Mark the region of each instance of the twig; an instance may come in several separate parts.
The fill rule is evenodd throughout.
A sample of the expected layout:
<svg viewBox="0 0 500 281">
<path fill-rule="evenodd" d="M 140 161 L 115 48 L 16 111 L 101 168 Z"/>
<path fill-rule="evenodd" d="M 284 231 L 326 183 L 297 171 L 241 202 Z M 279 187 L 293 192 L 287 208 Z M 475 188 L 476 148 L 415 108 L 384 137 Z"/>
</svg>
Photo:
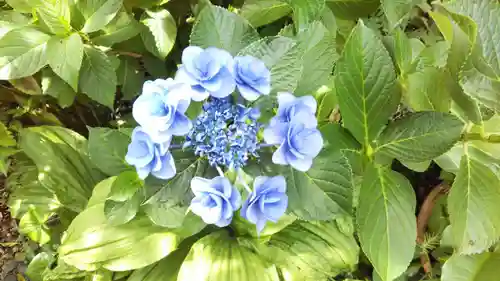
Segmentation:
<svg viewBox="0 0 500 281">
<path fill-rule="evenodd" d="M 109 51 L 115 53 L 119 55 L 129 56 L 132 57 L 137 58 L 141 58 L 142 56 L 142 54 L 135 53 L 131 52 L 123 51 L 111 50 L 113 51 Z"/>
<path fill-rule="evenodd" d="M 432 214 L 433 207 L 440 196 L 448 192 L 449 188 L 448 184 L 443 183 L 434 187 L 432 191 L 428 195 L 421 206 L 421 208 L 417 218 L 417 235 L 416 242 L 420 245 L 424 244 L 425 238 L 425 234 L 428 222 Z M 432 266 L 430 260 L 428 256 L 425 252 L 420 253 L 420 258 L 423 269 L 426 274 L 430 273 L 432 270 Z"/>
</svg>

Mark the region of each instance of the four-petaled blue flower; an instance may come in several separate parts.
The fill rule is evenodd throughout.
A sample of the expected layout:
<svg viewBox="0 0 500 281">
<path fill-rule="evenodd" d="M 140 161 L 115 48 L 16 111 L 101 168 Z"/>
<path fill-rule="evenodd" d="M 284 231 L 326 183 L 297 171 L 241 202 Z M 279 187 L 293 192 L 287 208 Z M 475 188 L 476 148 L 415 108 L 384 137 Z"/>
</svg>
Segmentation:
<svg viewBox="0 0 500 281">
<path fill-rule="evenodd" d="M 128 151 L 125 158 L 126 162 L 136 167 L 137 173 L 141 179 L 145 179 L 150 173 L 156 177 L 162 179 L 170 179 L 176 174 L 176 170 L 174 160 L 171 154 L 168 150 L 170 144 L 170 140 L 163 143 L 155 143 L 143 129 L 142 127 L 136 127 L 133 131 L 132 136 L 132 140 L 128 147 Z"/>
<path fill-rule="evenodd" d="M 192 96 L 193 101 L 201 101 L 205 99 L 210 95 L 217 98 L 224 98 L 231 94 L 235 89 L 236 83 L 232 73 L 234 61 L 231 55 L 226 51 L 212 47 L 205 49 L 195 46 L 190 46 L 183 50 L 182 59 L 182 65 L 178 70 L 175 78 L 176 80 L 190 85 L 195 92 Z"/>
<path fill-rule="evenodd" d="M 145 81 L 142 93 L 134 103 L 133 108 L 133 117 L 137 122 L 150 136 L 156 142 L 164 142 L 171 139 L 172 135 L 179 136 L 187 134 L 192 129 L 192 122 L 184 115 L 190 103 L 190 90 L 188 86 L 177 82 L 172 79 L 163 80 L 158 79 L 154 81 Z"/>
<path fill-rule="evenodd" d="M 224 227 L 230 224 L 232 220 L 234 212 L 241 206 L 241 196 L 237 189 L 233 186 L 227 178 L 220 176 L 211 179 L 207 179 L 199 177 L 196 177 L 191 180 L 191 189 L 195 196 L 192 200 L 191 205 L 191 209 L 193 213 L 201 217 L 206 224 L 214 224 L 220 227 Z"/>
<path fill-rule="evenodd" d="M 262 95 L 269 95 L 271 88 L 271 77 L 270 72 L 262 61 L 252 56 L 241 56 L 239 57 L 235 57 L 234 62 L 234 73 L 237 87 L 243 98 L 249 101 L 254 101 Z"/>
<path fill-rule="evenodd" d="M 289 122 L 296 116 L 300 119 L 304 118 L 304 123 L 310 128 L 317 127 L 317 121 L 315 116 L 317 105 L 316 100 L 311 96 L 296 97 L 290 93 L 286 92 L 282 92 L 277 95 L 278 103 L 278 111 L 275 117 L 273 117 L 271 121 L 271 125 L 278 122 Z"/>
<path fill-rule="evenodd" d="M 286 182 L 284 176 L 267 177 L 263 176 L 259 176 L 255 178 L 253 190 L 249 197 L 244 203 L 241 210 L 241 216 L 256 225 L 257 231 L 259 233 L 263 230 L 267 221 L 270 221 L 276 223 L 285 212 L 288 205 L 288 197 L 286 194 Z"/>
</svg>

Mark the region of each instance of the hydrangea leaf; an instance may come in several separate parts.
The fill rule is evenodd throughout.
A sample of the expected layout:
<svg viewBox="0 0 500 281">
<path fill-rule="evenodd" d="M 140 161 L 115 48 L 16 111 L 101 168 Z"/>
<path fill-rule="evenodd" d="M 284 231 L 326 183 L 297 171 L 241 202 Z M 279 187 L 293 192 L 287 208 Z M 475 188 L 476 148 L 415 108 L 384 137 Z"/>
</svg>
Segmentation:
<svg viewBox="0 0 500 281">
<path fill-rule="evenodd" d="M 241 9 L 241 15 L 245 18 L 255 27 L 257 27 L 268 24 L 277 20 L 291 13 L 292 10 L 290 6 L 286 1 L 278 0 L 247 0 L 243 5 Z"/>
<path fill-rule="evenodd" d="M 221 281 L 234 281 L 232 280 L 246 281 L 255 280 L 255 276 L 259 276 L 259 280 L 266 281 L 278 281 L 279 277 L 275 267 L 263 260 L 261 257 L 245 246 L 239 244 L 238 240 L 230 237 L 225 229 L 212 233 L 197 241 L 192 247 L 188 255 L 182 264 L 177 280 L 180 281 L 189 281 L 193 280 L 202 281 L 216 280 Z"/>
<path fill-rule="evenodd" d="M 21 139 L 20 144 L 21 148 L 27 156 L 31 158 L 36 165 L 40 173 L 38 177 L 41 183 L 48 189 L 55 194 L 61 203 L 66 207 L 74 211 L 78 212 L 82 211 L 87 203 L 88 199 L 95 184 L 102 178 L 102 174 L 92 164 L 88 156 L 87 141 L 84 137 L 68 129 L 50 126 L 40 126 L 27 128 L 21 131 Z"/>
<path fill-rule="evenodd" d="M 389 118 L 395 111 L 400 100 L 400 91 L 396 84 L 396 74 L 389 54 L 375 32 L 366 26 L 360 21 L 351 34 L 344 48 L 341 58 L 338 62 L 335 71 L 336 78 L 335 82 L 339 104 L 345 126 L 356 138 L 360 142 L 368 147 L 370 143 L 380 132 Z"/>
<path fill-rule="evenodd" d="M 450 215 L 450 220 L 452 227 L 452 235 L 455 243 L 458 247 L 458 253 L 463 254 L 472 254 L 479 253 L 486 250 L 496 241 L 500 238 L 500 217 L 496 215 L 500 212 L 500 207 L 497 203 L 500 198 L 500 193 L 496 190 L 500 184 L 500 179 L 494 170 L 490 167 L 491 163 L 485 163 L 473 155 L 475 149 L 469 146 L 465 143 L 465 152 L 460 161 L 460 168 L 454 181 L 448 199 L 448 208 Z"/>
<path fill-rule="evenodd" d="M 78 1 L 77 6 L 79 10 L 85 19 L 85 23 L 81 31 L 88 33 L 93 32 L 99 30 L 107 25 L 115 16 L 122 6 L 123 0 L 93 0 L 91 1 Z"/>
<path fill-rule="evenodd" d="M 302 62 L 301 55 L 303 51 L 294 39 L 279 36 L 275 37 L 266 37 L 248 46 L 237 55 L 251 55 L 262 60 L 271 72 L 271 83 L 272 87 L 271 92 L 276 93 L 280 91 L 284 91 L 293 92 L 297 85 L 297 81 L 301 75 L 302 67 Z"/>
<path fill-rule="evenodd" d="M 389 23 L 389 27 L 392 29 L 398 25 L 407 17 L 414 5 L 419 3 L 419 0 L 381 0 L 382 8 Z"/>
<path fill-rule="evenodd" d="M 113 108 L 117 81 L 115 70 L 107 55 L 98 49 L 90 46 L 84 46 L 84 57 L 81 69 L 80 70 L 80 90 L 94 100 L 110 108 Z"/>
<path fill-rule="evenodd" d="M 313 222 L 297 221 L 276 234 L 275 233 L 265 245 L 269 248 L 263 250 L 264 256 L 281 268 L 280 270 L 289 274 L 300 280 L 323 280 L 329 277 L 338 275 L 340 272 L 353 270 L 356 266 L 358 262 L 359 248 L 354 238 L 353 233 L 344 233 L 335 221 L 325 222 Z"/>
<path fill-rule="evenodd" d="M 7 147 L 15 146 L 16 145 L 16 141 L 7 127 L 4 123 L 0 122 L 0 146 Z"/>
<path fill-rule="evenodd" d="M 31 23 L 31 19 L 20 13 L 13 10 L 2 10 L 4 11 L 0 11 L 0 38 L 4 36 L 5 34 L 14 29 L 16 29 L 24 27 L 30 24 Z"/>
<path fill-rule="evenodd" d="M 134 58 L 122 57 L 117 73 L 118 84 L 121 85 L 121 90 L 123 93 L 123 98 L 127 100 L 131 100 L 137 96 L 141 93 L 142 85 L 145 79 L 145 74 L 142 70 L 140 66 L 138 61 Z"/>
<path fill-rule="evenodd" d="M 48 42 L 48 63 L 54 72 L 76 91 L 78 90 L 78 85 L 79 71 L 82 65 L 84 45 L 80 35 L 75 33 L 65 38 L 52 37 Z"/>
<path fill-rule="evenodd" d="M 26 270 L 26 275 L 30 277 L 31 280 L 36 281 L 43 281 L 43 274 L 46 269 L 50 267 L 50 266 L 54 261 L 54 255 L 46 252 L 41 252 L 36 255 L 29 264 Z"/>
<path fill-rule="evenodd" d="M 416 241 L 416 220 L 415 216 L 416 200 L 414 192 L 410 183 L 403 175 L 382 167 L 368 166 L 362 179 L 357 212 L 357 219 L 359 238 L 362 249 L 383 281 L 393 280 L 405 271 L 413 258 Z"/>
<path fill-rule="evenodd" d="M 12 30 L 0 39 L 0 79 L 3 80 L 13 79 L 30 76 L 37 72 L 48 63 L 47 48 L 47 43 L 51 37 L 49 35 L 35 29 L 29 27 Z"/>
<path fill-rule="evenodd" d="M 326 3 L 331 9 L 336 16 L 343 19 L 356 19 L 368 16 L 377 10 L 380 5 L 380 0 L 326 0 Z"/>
<path fill-rule="evenodd" d="M 435 67 L 429 66 L 410 74 L 405 82 L 406 86 L 406 90 L 404 94 L 404 97 L 412 109 L 416 111 L 426 111 L 449 112 L 451 105 L 451 99 L 449 87 L 443 86 L 450 82 L 450 75 L 442 69 L 439 69 Z"/>
<path fill-rule="evenodd" d="M 212 5 L 207 5 L 200 13 L 198 16 L 190 37 L 190 41 L 191 45 L 203 47 L 217 47 L 225 50 L 234 55 L 236 54 L 246 46 L 260 38 L 256 30 L 243 18 L 223 8 Z"/>
<path fill-rule="evenodd" d="M 33 6 L 30 0 L 6 0 L 5 2 L 14 9 L 19 12 L 26 13 L 31 13 L 32 11 Z"/>
<path fill-rule="evenodd" d="M 22 77 L 24 78 L 12 79 L 8 81 L 18 90 L 26 94 L 31 95 L 38 95 L 42 94 L 42 91 L 36 79 L 32 76 Z"/>
<path fill-rule="evenodd" d="M 170 13 L 166 10 L 162 10 L 158 12 L 147 11 L 147 17 L 143 16 L 142 22 L 146 27 L 141 32 L 141 36 L 145 46 L 148 51 L 163 60 L 169 54 L 173 47 L 177 36 L 177 27 L 174 19 Z"/>
<path fill-rule="evenodd" d="M 443 281 L 471 281 L 494 280 L 500 273 L 500 253 L 491 253 L 487 252 L 481 254 L 468 256 L 466 255 L 460 255 L 454 254 L 451 258 L 447 260 L 443 267 L 441 279 Z"/>
<path fill-rule="evenodd" d="M 39 19 L 48 30 L 52 33 L 58 35 L 62 35 L 66 33 L 71 30 L 70 22 L 71 24 L 70 1 L 68 0 L 40 0 L 36 5 L 35 11 Z"/>
<path fill-rule="evenodd" d="M 91 38 L 91 41 L 96 44 L 106 46 L 111 46 L 117 43 L 125 41 L 137 35 L 141 30 L 141 25 L 128 13 L 124 10 L 121 10 L 109 24 L 105 26 L 102 30 L 104 33 L 95 37 Z"/>
<path fill-rule="evenodd" d="M 434 112 L 418 112 L 404 117 L 389 124 L 377 139 L 377 146 L 375 150 L 375 155 L 380 154 L 410 162 L 421 162 L 432 159 L 446 152 L 460 139 L 462 130 L 465 126 L 458 118 L 448 113 Z"/>
<path fill-rule="evenodd" d="M 42 92 L 44 95 L 48 95 L 53 97 L 57 99 L 60 106 L 64 108 L 69 106 L 73 104 L 76 94 L 75 90 L 57 75 L 49 68 L 44 68 L 42 71 L 42 82 L 41 80 L 42 88 Z"/>
<path fill-rule="evenodd" d="M 156 281 L 160 280 L 165 281 L 177 281 L 178 273 L 181 265 L 188 253 L 187 247 L 185 248 L 181 248 L 168 255 L 168 256 L 156 263 L 147 267 L 136 270 L 131 274 L 127 281 Z"/>
<path fill-rule="evenodd" d="M 128 145 L 130 142 L 130 135 L 123 131 L 107 128 L 89 128 L 88 150 L 91 161 L 102 171 L 108 175 L 116 175 L 121 173 L 121 172 L 133 169 L 126 163 L 125 158 L 128 149 Z"/>
<path fill-rule="evenodd" d="M 322 13 L 325 6 L 325 0 L 286 0 L 292 8 L 293 12 L 293 17 L 294 23 L 296 30 L 301 31 L 306 29 L 310 23 L 318 19 Z"/>
</svg>

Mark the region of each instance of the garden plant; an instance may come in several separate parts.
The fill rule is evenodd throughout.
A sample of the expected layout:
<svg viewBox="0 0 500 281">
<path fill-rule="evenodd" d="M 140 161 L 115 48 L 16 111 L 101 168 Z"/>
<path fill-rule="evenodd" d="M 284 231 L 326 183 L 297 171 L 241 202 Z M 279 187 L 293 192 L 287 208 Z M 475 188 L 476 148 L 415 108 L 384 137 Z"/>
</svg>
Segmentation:
<svg viewBox="0 0 500 281">
<path fill-rule="evenodd" d="M 213 0 L 0 0 L 0 171 L 9 193 L 8 208 L 17 221 L 27 269 L 16 276 L 18 280 L 47 281 L 332 281 L 391 280 L 500 281 L 500 2 L 494 0 Z"/>
</svg>

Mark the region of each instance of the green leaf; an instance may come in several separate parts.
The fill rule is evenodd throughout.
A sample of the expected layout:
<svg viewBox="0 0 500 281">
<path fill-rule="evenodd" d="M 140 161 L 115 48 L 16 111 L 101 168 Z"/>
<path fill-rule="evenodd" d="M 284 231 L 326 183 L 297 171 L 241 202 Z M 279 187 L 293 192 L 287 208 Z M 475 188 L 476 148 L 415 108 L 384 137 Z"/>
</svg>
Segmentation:
<svg viewBox="0 0 500 281">
<path fill-rule="evenodd" d="M 111 181 L 105 183 L 111 185 L 108 198 L 105 202 L 104 211 L 109 224 L 114 225 L 118 225 L 127 223 L 135 217 L 144 198 L 143 191 L 143 182 L 138 177 L 137 173 L 134 171 L 128 171 L 120 174 Z"/>
<path fill-rule="evenodd" d="M 157 225 L 173 228 L 179 227 L 185 218 L 187 210 L 193 197 L 190 188 L 190 182 L 193 177 L 198 176 L 206 178 L 210 178 L 211 175 L 215 175 L 214 170 L 210 168 L 206 159 L 198 158 L 190 151 L 173 151 L 173 157 L 176 163 L 176 167 L 177 173 L 173 178 L 167 181 L 157 179 L 153 177 L 146 178 L 145 187 L 150 190 L 157 190 L 157 192 L 147 200 L 144 206 L 144 211 L 153 222 Z"/>
<path fill-rule="evenodd" d="M 381 2 L 383 10 L 388 20 L 390 28 L 394 28 L 402 22 L 408 15 L 412 9 L 414 5 L 418 4 L 421 1 L 417 0 L 382 0 Z"/>
<path fill-rule="evenodd" d="M 410 170 L 422 173 L 426 171 L 429 167 L 431 164 L 431 160 L 429 160 L 421 162 L 412 162 L 399 160 L 400 162 Z"/>
<path fill-rule="evenodd" d="M 130 221 L 135 218 L 140 206 L 142 202 L 142 197 L 138 192 L 137 195 L 123 202 L 111 200 L 106 200 L 104 207 L 104 212 L 109 224 L 115 226 L 124 224 Z"/>
<path fill-rule="evenodd" d="M 333 88 L 334 87 L 333 82 L 332 75 L 330 78 L 330 87 L 325 86 L 321 88 L 317 91 L 315 96 L 318 104 L 318 108 L 316 113 L 318 121 L 328 120 L 334 111 L 338 110 L 338 103 L 335 91 Z"/>
<path fill-rule="evenodd" d="M 39 71 L 42 67 L 46 65 L 48 61 L 47 52 L 47 43 L 51 36 L 35 29 L 26 27 L 10 31 L 0 39 L 0 80 L 6 80 L 30 76 Z"/>
<path fill-rule="evenodd" d="M 121 85 L 121 90 L 123 94 L 123 99 L 131 100 L 140 94 L 143 82 L 145 78 L 145 74 L 142 70 L 137 60 L 133 58 L 127 57 L 121 57 L 120 65 L 117 71 L 118 84 Z"/>
<path fill-rule="evenodd" d="M 375 150 L 375 155 L 379 154 L 409 162 L 421 162 L 431 160 L 447 151 L 460 139 L 462 130 L 464 125 L 460 120 L 451 114 L 438 112 L 417 112 L 395 121 L 389 124 L 377 140 L 378 147 Z"/>
<path fill-rule="evenodd" d="M 176 41 L 177 31 L 176 22 L 170 13 L 166 10 L 162 10 L 157 12 L 147 11 L 143 16 L 141 22 L 147 27 L 142 29 L 141 34 L 142 39 L 147 50 L 159 58 L 164 59 L 171 51 Z"/>
<path fill-rule="evenodd" d="M 351 34 L 345 45 L 344 50 L 335 70 L 335 82 L 342 118 L 345 125 L 358 141 L 368 147 L 370 142 L 379 134 L 389 118 L 395 111 L 400 100 L 400 93 L 396 83 L 396 74 L 389 54 L 375 32 L 367 27 L 360 21 Z"/>
<path fill-rule="evenodd" d="M 124 202 L 133 197 L 137 192 L 139 190 L 143 187 L 143 182 L 138 177 L 137 173 L 134 171 L 127 171 L 119 174 L 114 180 L 111 184 L 108 199 L 119 202 Z"/>
<path fill-rule="evenodd" d="M 11 162 L 9 158 L 18 152 L 17 150 L 12 148 L 0 147 L 0 173 L 1 173 L 5 176 L 7 176 L 7 172 L 9 171 L 10 164 Z"/>
<path fill-rule="evenodd" d="M 449 112 L 451 104 L 451 100 L 449 87 L 443 86 L 453 82 L 448 81 L 450 80 L 449 74 L 441 69 L 433 67 L 424 67 L 424 68 L 416 72 L 409 74 L 406 83 L 406 90 L 404 96 L 411 108 L 416 111 L 428 111 Z"/>
<path fill-rule="evenodd" d="M 78 88 L 78 82 L 79 72 L 82 65 L 84 46 L 81 37 L 76 33 L 75 33 L 65 38 L 54 37 L 49 40 L 48 45 L 48 62 L 53 71 L 58 75 L 77 92 Z"/>
<path fill-rule="evenodd" d="M 90 207 L 82 212 L 73 220 L 59 249 L 59 257 L 65 262 L 82 270 L 93 271 L 99 268 L 103 268 L 114 271 L 123 271 L 141 268 L 156 262 L 171 253 L 183 239 L 197 233 L 200 229 L 197 221 L 195 225 L 192 220 L 186 221 L 182 230 L 173 230 L 153 225 L 145 216 L 137 217 L 127 224 L 116 226 L 109 225 L 104 214 L 104 204 L 100 203 Z"/>
<path fill-rule="evenodd" d="M 60 35 L 68 33 L 71 29 L 71 25 L 70 0 L 41 0 L 37 4 L 35 9 L 36 13 L 39 18 L 48 29 L 51 33 L 55 34 Z"/>
<path fill-rule="evenodd" d="M 359 238 L 362 249 L 383 281 L 393 280 L 405 271 L 413 258 L 414 251 L 416 244 L 416 223 L 415 212 L 416 198 L 410 182 L 400 174 L 385 168 L 369 166 L 364 174 L 359 196 L 359 203 L 357 211 L 357 219 Z"/>
<path fill-rule="evenodd" d="M 85 277 L 91 273 L 83 271 L 76 268 L 65 263 L 60 259 L 57 261 L 57 265 L 54 269 L 46 270 L 43 274 L 43 281 L 52 281 L 71 280 Z"/>
<path fill-rule="evenodd" d="M 89 160 L 87 152 L 87 142 L 84 137 L 68 129 L 58 127 L 44 126 L 25 128 L 21 132 L 20 147 L 27 156 L 31 158 L 36 165 L 40 173 L 38 177 L 41 183 L 48 189 L 56 195 L 58 199 L 63 205 L 72 210 L 78 212 L 84 209 L 88 199 L 95 184 L 101 179 L 102 175 L 94 167 Z"/>
<path fill-rule="evenodd" d="M 31 13 L 32 11 L 33 5 L 29 3 L 33 1 L 29 0 L 5 0 L 6 3 L 17 11 L 23 13 Z"/>
<path fill-rule="evenodd" d="M 460 168 L 454 181 L 448 199 L 448 207 L 452 229 L 452 235 L 455 243 L 458 247 L 458 253 L 463 254 L 473 254 L 482 252 L 486 250 L 500 238 L 500 217 L 497 215 L 500 210 L 498 203 L 500 199 L 500 195 L 497 191 L 498 186 L 500 186 L 500 180 L 495 170 L 490 167 L 491 163 L 483 163 L 471 155 L 474 149 L 465 145 L 465 153 L 462 157 L 460 164 Z"/>
<path fill-rule="evenodd" d="M 0 124 L 0 146 L 7 147 L 14 146 L 16 145 L 16 141 L 9 130 L 8 129 L 1 121 Z"/>
<path fill-rule="evenodd" d="M 467 256 L 454 254 L 451 258 L 447 260 L 443 267 L 441 279 L 443 281 L 480 281 L 493 280 L 497 278 L 498 274 L 500 274 L 500 254 L 487 252 L 477 255 Z"/>
<path fill-rule="evenodd" d="M 117 175 L 124 171 L 133 169 L 126 163 L 125 158 L 128 149 L 128 145 L 130 142 L 130 135 L 120 130 L 107 128 L 89 128 L 89 135 L 88 148 L 91 161 L 103 172 L 108 175 Z"/>
<path fill-rule="evenodd" d="M 308 24 L 318 19 L 322 13 L 325 6 L 325 0 L 286 0 L 292 8 L 293 12 L 293 18 L 295 26 L 297 31 L 301 31 L 307 28 Z"/>
<path fill-rule="evenodd" d="M 407 35 L 399 28 L 394 31 L 394 36 L 389 36 L 384 38 L 384 43 L 389 52 L 393 58 L 395 64 L 401 77 L 404 77 L 408 74 L 413 72 L 416 66 L 420 54 L 425 47 L 425 46 L 420 40 L 415 38 L 409 39 Z"/>
<path fill-rule="evenodd" d="M 288 273 L 298 280 L 324 280 L 331 276 L 335 276 L 342 272 L 354 270 L 358 262 L 359 248 L 354 238 L 353 233 L 344 233 L 335 221 L 321 223 L 313 222 L 297 221 L 271 237 L 271 239 L 266 244 L 269 248 L 264 252 L 266 257 L 281 268 L 281 270 Z"/>
<path fill-rule="evenodd" d="M 106 54 L 96 48 L 89 46 L 84 46 L 84 57 L 81 69 L 80 70 L 80 84 L 79 84 L 81 91 L 87 95 L 92 99 L 112 109 L 114 104 L 117 81 L 115 70 Z"/>
<path fill-rule="evenodd" d="M 19 232 L 28 236 L 32 240 L 40 244 L 41 245 L 45 244 L 50 241 L 50 234 L 47 228 L 44 224 L 47 220 L 49 218 L 49 214 L 40 213 L 34 208 L 29 208 L 27 212 L 21 217 L 19 225 Z"/>
<path fill-rule="evenodd" d="M 301 75 L 302 67 L 302 60 L 301 58 L 303 50 L 299 47 L 296 41 L 290 38 L 278 36 L 276 37 L 266 37 L 248 46 L 237 55 L 251 55 L 262 60 L 271 72 L 271 83 L 272 87 L 271 92 L 275 93 L 283 91 L 293 92 L 297 85 L 298 80 Z"/>
<path fill-rule="evenodd" d="M 24 27 L 30 24 L 31 23 L 31 19 L 20 13 L 13 10 L 2 10 L 4 11 L 0 11 L 0 38 L 4 36 L 7 33 L 12 30 Z"/>
<path fill-rule="evenodd" d="M 21 78 L 8 80 L 17 90 L 19 90 L 24 93 L 30 95 L 41 95 L 42 91 L 36 79 L 32 76 L 29 76 Z"/>
<path fill-rule="evenodd" d="M 278 281 L 279 279 L 276 269 L 272 265 L 267 263 L 259 256 L 248 248 L 239 244 L 237 240 L 229 236 L 226 230 L 223 230 L 213 233 L 197 241 L 192 247 L 188 255 L 182 264 L 178 276 L 177 281 L 193 281 L 191 280 L 204 281 L 214 280 L 221 281 L 234 281 L 232 280 L 246 281 L 255 280 L 255 276 L 259 276 L 259 281 Z"/>
<path fill-rule="evenodd" d="M 48 268 L 54 260 L 54 256 L 49 254 L 45 252 L 41 252 L 36 255 L 29 264 L 27 269 L 26 270 L 26 275 L 33 281 L 43 281 L 43 275 L 44 271 Z"/>
<path fill-rule="evenodd" d="M 243 18 L 227 10 L 217 6 L 207 5 L 198 15 L 190 37 L 190 44 L 204 48 L 209 47 L 217 47 L 225 50 L 234 55 L 236 54 L 246 46 L 260 38 L 256 30 Z"/>
<path fill-rule="evenodd" d="M 88 33 L 96 31 L 106 26 L 115 16 L 122 6 L 123 0 L 94 0 L 90 1 L 78 1 L 77 4 L 79 10 L 86 20 L 83 28 L 82 29 L 83 32 Z"/>
<path fill-rule="evenodd" d="M 91 38 L 91 41 L 96 44 L 106 46 L 111 46 L 117 43 L 125 41 L 139 34 L 141 30 L 141 25 L 129 14 L 125 10 L 121 10 L 109 24 L 102 28 L 103 34 L 95 37 Z"/>
<path fill-rule="evenodd" d="M 336 16 L 343 19 L 356 19 L 368 16 L 376 11 L 380 4 L 380 0 L 326 0 L 326 3 L 331 9 Z"/>
<path fill-rule="evenodd" d="M 57 99 L 60 106 L 64 108 L 72 105 L 76 96 L 76 91 L 64 81 L 49 68 L 44 68 L 42 71 L 42 82 L 41 80 L 43 94 L 51 96 Z"/>
<path fill-rule="evenodd" d="M 136 270 L 131 274 L 127 281 L 156 281 L 160 280 L 165 281 L 177 281 L 177 276 L 181 265 L 188 252 L 184 247 L 173 252 L 166 257 L 155 264 L 147 267 Z"/>
<path fill-rule="evenodd" d="M 276 0 L 247 0 L 243 5 L 240 12 L 242 16 L 248 20 L 254 27 L 257 27 L 265 25 L 275 21 L 289 14 L 292 10 L 290 6 L 286 1 Z"/>
<path fill-rule="evenodd" d="M 304 30 L 297 35 L 297 41 L 304 48 L 305 52 L 302 58 L 302 74 L 298 82 L 297 87 L 294 92 L 295 95 L 310 95 L 317 90 L 321 86 L 328 83 L 331 76 L 334 64 L 338 57 L 336 50 L 335 35 L 329 32 L 321 22 L 313 22 L 312 24 L 308 24 Z"/>
</svg>

